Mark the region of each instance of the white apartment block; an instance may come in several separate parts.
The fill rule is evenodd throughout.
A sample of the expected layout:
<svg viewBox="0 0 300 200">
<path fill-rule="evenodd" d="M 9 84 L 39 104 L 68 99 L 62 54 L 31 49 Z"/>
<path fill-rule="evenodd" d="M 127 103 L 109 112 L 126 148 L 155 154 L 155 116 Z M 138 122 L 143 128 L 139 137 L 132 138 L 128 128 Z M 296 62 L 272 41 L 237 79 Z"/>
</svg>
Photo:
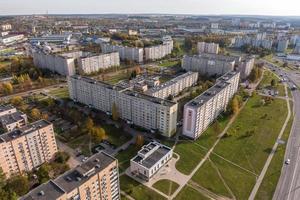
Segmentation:
<svg viewBox="0 0 300 200">
<path fill-rule="evenodd" d="M 116 105 L 120 118 L 131 122 L 136 125 L 149 130 L 154 130 L 159 132 L 165 136 L 169 137 L 176 132 L 177 110 L 178 104 L 173 102 L 154 97 L 122 88 L 117 86 L 113 86 L 93 79 L 79 76 L 68 77 L 68 83 L 70 98 L 81 103 L 85 104 L 105 112 L 112 112 L 113 105 Z"/>
<path fill-rule="evenodd" d="M 226 56 L 215 54 L 199 54 L 201 55 L 187 56 L 187 55 L 183 57 L 182 64 L 182 68 L 188 71 L 198 72 L 202 75 L 211 76 L 217 75 L 216 76 L 222 75 L 230 71 L 234 70 L 235 63 L 241 59 L 242 58 L 230 56 Z"/>
<path fill-rule="evenodd" d="M 255 61 L 256 60 L 252 57 L 250 57 L 243 59 L 238 65 L 237 71 L 239 71 L 240 72 L 240 76 L 241 80 L 245 80 L 250 74 L 254 67 Z"/>
<path fill-rule="evenodd" d="M 0 135 L 0 166 L 7 177 L 12 175 L 30 171 L 35 168 L 46 162 L 50 161 L 54 155 L 57 151 L 57 147 L 55 139 L 54 131 L 52 123 L 50 123 L 44 120 L 41 120 L 27 125 L 23 127 L 4 134 Z"/>
<path fill-rule="evenodd" d="M 172 53 L 173 47 L 173 40 L 165 40 L 162 45 L 152 46 L 153 47 L 148 47 L 144 49 L 145 53 L 145 60 L 157 60 L 162 58 Z"/>
<path fill-rule="evenodd" d="M 19 128 L 25 126 L 28 122 L 27 115 L 24 113 L 20 111 L 15 111 L 17 112 L 13 112 L 13 113 L 1 116 L 0 117 L 0 124 L 2 128 L 6 131 L 11 131 L 17 128 Z"/>
<path fill-rule="evenodd" d="M 130 160 L 130 172 L 134 175 L 140 177 L 145 180 L 148 181 L 164 166 L 165 166 L 172 157 L 173 153 L 173 149 L 161 144 L 157 142 L 151 142 L 148 144 L 143 146 L 141 150 L 139 150 L 136 156 Z"/>
<path fill-rule="evenodd" d="M 148 91 L 145 93 L 158 98 L 164 99 L 170 96 L 176 96 L 182 91 L 186 88 L 190 87 L 196 84 L 198 80 L 198 72 L 187 72 L 165 83 L 154 87 L 148 90 Z"/>
<path fill-rule="evenodd" d="M 12 25 L 10 24 L 3 24 L 0 26 L 2 31 L 7 31 L 12 29 Z"/>
<path fill-rule="evenodd" d="M 78 60 L 78 67 L 80 72 L 86 74 L 90 74 L 90 73 L 99 71 L 101 69 L 106 69 L 115 66 L 119 66 L 120 64 L 119 52 L 113 52 L 111 53 L 96 55 L 89 55 L 84 57 L 80 57 Z"/>
<path fill-rule="evenodd" d="M 6 35 L 1 38 L 0 39 L 0 43 L 4 44 L 5 45 L 10 45 L 24 40 L 25 38 L 26 37 L 22 34 L 17 34 L 19 35 Z"/>
<path fill-rule="evenodd" d="M 51 180 L 37 187 L 32 190 L 27 194 L 21 197 L 20 200 L 120 200 L 120 186 L 119 182 L 118 161 L 114 158 L 103 152 L 101 152 L 92 156 L 86 161 L 84 162 L 53 180 Z"/>
<path fill-rule="evenodd" d="M 197 45 L 197 49 L 199 54 L 203 53 L 218 54 L 219 50 L 219 44 L 214 43 L 198 42 Z"/>
<path fill-rule="evenodd" d="M 279 40 L 277 46 L 277 52 L 282 52 L 282 53 L 286 51 L 288 47 L 289 44 L 289 40 L 285 39 L 281 39 L 283 40 Z"/>
<path fill-rule="evenodd" d="M 193 139 L 197 139 L 208 127 L 219 115 L 219 114 L 225 110 L 230 100 L 238 90 L 239 80 L 240 73 L 232 71 L 227 73 L 217 80 L 216 84 L 200 95 L 186 104 L 185 104 L 184 108 L 183 127 L 183 135 Z"/>
<path fill-rule="evenodd" d="M 119 52 L 119 55 L 122 60 L 127 60 L 134 61 L 139 63 L 143 62 L 144 49 L 142 48 L 129 47 L 114 45 L 107 43 L 100 43 L 101 49 L 103 54 L 104 53 Z"/>
</svg>

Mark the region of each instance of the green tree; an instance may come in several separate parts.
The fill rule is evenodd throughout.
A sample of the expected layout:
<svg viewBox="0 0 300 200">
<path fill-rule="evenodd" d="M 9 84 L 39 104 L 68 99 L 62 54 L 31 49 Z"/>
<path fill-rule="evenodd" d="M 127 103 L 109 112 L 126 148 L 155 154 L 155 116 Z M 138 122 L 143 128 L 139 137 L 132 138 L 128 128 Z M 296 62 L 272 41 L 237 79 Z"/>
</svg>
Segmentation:
<svg viewBox="0 0 300 200">
<path fill-rule="evenodd" d="M 234 96 L 231 102 L 231 109 L 233 114 L 237 114 L 239 110 L 239 102 L 237 97 L 235 96 Z"/>
<path fill-rule="evenodd" d="M 14 176 L 9 179 L 8 180 L 6 186 L 3 188 L 8 191 L 14 191 L 17 195 L 22 196 L 28 192 L 30 188 L 29 181 L 27 177 L 28 176 L 19 175 L 18 176 Z"/>
<path fill-rule="evenodd" d="M 67 162 L 69 160 L 70 156 L 68 153 L 59 151 L 59 152 L 56 153 L 54 157 L 55 162 L 63 164 Z"/>
<path fill-rule="evenodd" d="M 115 122 L 116 121 L 119 119 L 119 114 L 117 106 L 115 103 L 115 101 L 112 106 L 112 118 Z"/>
<path fill-rule="evenodd" d="M 41 184 L 47 182 L 50 178 L 49 173 L 51 169 L 51 168 L 48 164 L 44 164 L 42 165 L 41 165 L 36 173 L 36 174 L 38 178 L 39 183 Z"/>
<path fill-rule="evenodd" d="M 271 85 L 273 88 L 277 86 L 277 81 L 274 79 L 271 80 Z"/>
</svg>

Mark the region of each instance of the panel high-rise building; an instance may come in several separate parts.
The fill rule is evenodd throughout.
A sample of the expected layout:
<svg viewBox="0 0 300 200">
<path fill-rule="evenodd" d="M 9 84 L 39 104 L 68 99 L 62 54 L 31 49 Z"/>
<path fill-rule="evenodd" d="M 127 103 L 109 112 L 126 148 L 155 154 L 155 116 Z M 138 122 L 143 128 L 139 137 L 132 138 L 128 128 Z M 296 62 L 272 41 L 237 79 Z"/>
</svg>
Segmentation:
<svg viewBox="0 0 300 200">
<path fill-rule="evenodd" d="M 218 54 L 219 50 L 219 44 L 215 43 L 214 43 L 198 42 L 197 45 L 197 49 L 199 54 L 203 53 Z"/>
</svg>

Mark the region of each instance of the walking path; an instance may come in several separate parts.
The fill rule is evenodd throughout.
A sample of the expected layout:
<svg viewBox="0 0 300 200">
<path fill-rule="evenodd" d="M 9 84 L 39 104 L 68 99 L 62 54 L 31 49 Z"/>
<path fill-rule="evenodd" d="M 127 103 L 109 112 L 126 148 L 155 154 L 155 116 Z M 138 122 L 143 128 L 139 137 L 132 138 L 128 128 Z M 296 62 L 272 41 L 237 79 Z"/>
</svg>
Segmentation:
<svg viewBox="0 0 300 200">
<path fill-rule="evenodd" d="M 276 141 L 268 158 L 262 170 L 250 195 L 249 200 L 254 200 L 254 199 L 259 188 L 261 184 L 269 166 L 276 151 L 279 143 L 278 144 L 278 140 L 280 140 L 283 134 L 291 116 L 291 110 L 289 101 L 288 97 L 287 86 L 285 83 L 286 103 L 287 101 L 288 114 L 284 123 L 281 130 L 277 140 Z"/>
</svg>

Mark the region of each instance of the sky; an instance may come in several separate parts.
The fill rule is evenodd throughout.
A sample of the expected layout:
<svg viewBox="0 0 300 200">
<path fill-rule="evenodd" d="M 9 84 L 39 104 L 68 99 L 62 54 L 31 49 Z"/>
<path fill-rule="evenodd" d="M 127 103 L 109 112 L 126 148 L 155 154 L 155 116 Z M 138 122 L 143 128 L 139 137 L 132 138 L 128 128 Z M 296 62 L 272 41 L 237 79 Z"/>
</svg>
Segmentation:
<svg viewBox="0 0 300 200">
<path fill-rule="evenodd" d="M 232 14 L 253 15 L 269 15 L 292 16 L 300 16 L 300 0 L 0 0 L 0 15 L 31 14 L 44 14 L 48 11 L 49 14 L 96 14 L 119 13 L 133 14 L 138 13 L 151 13 L 174 14 L 185 14 L 208 15 Z"/>
</svg>

